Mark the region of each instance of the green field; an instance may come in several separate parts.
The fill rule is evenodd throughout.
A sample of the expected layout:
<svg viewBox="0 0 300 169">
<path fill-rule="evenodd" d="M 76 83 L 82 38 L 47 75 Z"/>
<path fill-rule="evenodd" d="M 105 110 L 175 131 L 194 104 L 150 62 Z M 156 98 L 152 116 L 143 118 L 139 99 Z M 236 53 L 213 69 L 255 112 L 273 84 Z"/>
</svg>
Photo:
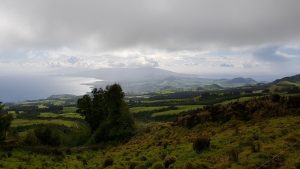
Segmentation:
<svg viewBox="0 0 300 169">
<path fill-rule="evenodd" d="M 239 101 L 240 102 L 242 102 L 250 100 L 258 96 L 252 97 L 253 96 L 249 97 L 241 97 L 237 99 L 233 99 L 224 101 L 218 104 L 226 105 L 224 104 L 226 104 Z"/>
<path fill-rule="evenodd" d="M 15 119 L 14 121 L 13 119 L 11 126 L 12 128 L 17 127 L 23 126 L 21 127 L 34 125 L 47 124 L 51 124 L 62 125 L 67 127 L 71 127 L 78 128 L 78 125 L 76 121 L 72 121 L 60 119 L 28 119 Z"/>
<path fill-rule="evenodd" d="M 41 114 L 37 117 L 46 118 L 75 118 L 84 119 L 84 117 L 77 113 L 66 113 L 60 114 L 54 113 L 50 113 L 44 112 L 46 113 L 39 113 Z"/>
<path fill-rule="evenodd" d="M 76 113 L 77 108 L 75 107 L 64 107 L 63 110 L 64 113 Z"/>
<path fill-rule="evenodd" d="M 179 109 L 175 110 L 170 110 L 161 112 L 157 112 L 152 114 L 152 117 L 164 116 L 167 115 L 174 115 L 174 116 L 179 114 L 179 113 L 191 110 L 195 110 L 196 109 L 201 108 L 204 106 L 202 105 L 187 105 L 185 106 L 175 106 Z"/>
<path fill-rule="evenodd" d="M 168 107 L 166 106 L 155 106 L 157 107 L 153 106 L 151 107 L 136 107 L 130 108 L 130 112 L 132 113 L 136 113 L 148 111 L 158 110 L 164 108 Z"/>
</svg>

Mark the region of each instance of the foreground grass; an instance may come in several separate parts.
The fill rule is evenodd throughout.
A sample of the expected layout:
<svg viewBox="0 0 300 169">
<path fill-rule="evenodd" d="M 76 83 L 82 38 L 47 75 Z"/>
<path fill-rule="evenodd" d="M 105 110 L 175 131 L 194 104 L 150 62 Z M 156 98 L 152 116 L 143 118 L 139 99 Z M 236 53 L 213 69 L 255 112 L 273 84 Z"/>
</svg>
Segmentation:
<svg viewBox="0 0 300 169">
<path fill-rule="evenodd" d="M 138 134 L 127 142 L 115 146 L 109 145 L 100 150 L 91 150 L 71 149 L 67 151 L 58 149 L 56 153 L 51 154 L 47 153 L 33 153 L 29 151 L 18 149 L 3 151 L 0 154 L 0 167 L 5 168 L 99 168 L 104 168 L 103 164 L 109 161 L 113 163 L 105 168 L 114 169 L 134 168 L 139 169 L 150 168 L 159 163 L 163 164 L 169 157 L 174 157 L 175 161 L 170 168 L 180 168 L 189 169 L 183 166 L 188 162 L 217 169 L 230 168 L 234 169 L 257 168 L 265 163 L 265 168 L 272 168 L 291 169 L 299 166 L 300 158 L 300 147 L 299 143 L 300 137 L 300 116 L 288 116 L 258 121 L 253 121 L 245 122 L 232 120 L 225 124 L 209 123 L 198 125 L 191 129 L 175 126 L 170 123 L 158 123 L 140 124 Z M 211 144 L 210 148 L 200 153 L 196 153 L 192 147 L 192 141 L 198 134 L 205 134 L 211 136 Z M 273 156 L 277 156 L 276 161 L 272 163 L 267 163 Z M 253 145 L 259 145 L 259 149 L 253 152 Z M 237 158 L 233 157 L 237 153 Z"/>
</svg>

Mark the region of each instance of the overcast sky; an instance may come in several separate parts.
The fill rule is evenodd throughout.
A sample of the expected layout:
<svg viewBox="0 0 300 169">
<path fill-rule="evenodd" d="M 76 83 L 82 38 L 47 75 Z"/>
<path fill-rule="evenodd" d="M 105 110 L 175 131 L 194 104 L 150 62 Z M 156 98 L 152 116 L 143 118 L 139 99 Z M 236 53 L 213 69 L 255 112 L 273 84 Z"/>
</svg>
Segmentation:
<svg viewBox="0 0 300 169">
<path fill-rule="evenodd" d="M 75 69 L 114 67 L 139 67 L 144 66 L 157 67 L 179 72 L 198 74 L 204 77 L 230 77 L 234 76 L 263 77 L 269 76 L 276 77 L 300 73 L 300 0 L 294 0 L 0 0 L 0 73 L 4 75 L 12 72 L 23 73 L 32 73 L 49 71 L 59 69 L 77 68 Z"/>
</svg>

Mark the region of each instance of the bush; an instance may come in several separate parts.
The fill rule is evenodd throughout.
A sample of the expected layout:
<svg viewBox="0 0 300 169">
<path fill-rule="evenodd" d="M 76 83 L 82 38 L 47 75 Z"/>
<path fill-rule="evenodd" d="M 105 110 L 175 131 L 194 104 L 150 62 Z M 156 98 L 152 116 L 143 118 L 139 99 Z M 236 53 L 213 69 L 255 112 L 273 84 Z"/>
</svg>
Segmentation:
<svg viewBox="0 0 300 169">
<path fill-rule="evenodd" d="M 157 162 L 152 165 L 152 169 L 164 169 L 165 168 L 161 162 Z"/>
<path fill-rule="evenodd" d="M 251 145 L 252 152 L 260 152 L 261 146 L 260 142 L 258 141 L 252 141 L 250 147 Z"/>
<path fill-rule="evenodd" d="M 233 148 L 229 150 L 228 153 L 229 159 L 236 162 L 239 160 L 239 149 L 237 148 Z"/>
<path fill-rule="evenodd" d="M 206 136 L 200 135 L 202 136 L 198 136 L 194 141 L 193 146 L 194 151 L 196 151 L 198 153 L 202 152 L 204 150 L 209 148 L 210 146 L 210 138 L 207 136 Z"/>
<path fill-rule="evenodd" d="M 176 157 L 172 156 L 166 156 L 164 160 L 164 167 L 167 168 L 172 164 L 176 162 Z"/>
<path fill-rule="evenodd" d="M 41 144 L 52 146 L 57 146 L 61 145 L 61 139 L 57 132 L 48 127 L 41 127 L 43 128 L 38 128 L 34 130 L 35 135 L 38 139 Z"/>
<path fill-rule="evenodd" d="M 0 101 L 0 142 L 5 140 L 6 138 L 6 134 L 10 126 L 12 119 L 13 121 L 13 116 L 10 114 L 1 114 L 1 110 L 2 106 Z"/>
<path fill-rule="evenodd" d="M 36 136 L 34 131 L 30 130 L 32 131 L 28 131 L 23 141 L 25 145 L 29 145 L 32 146 L 37 145 L 39 144 L 39 140 Z"/>
<path fill-rule="evenodd" d="M 107 157 L 104 161 L 103 164 L 104 169 L 105 168 L 109 166 L 112 166 L 113 164 L 113 159 L 111 157 Z"/>
<path fill-rule="evenodd" d="M 136 169 L 137 165 L 138 167 L 138 162 L 130 162 L 129 165 L 129 169 Z"/>
<path fill-rule="evenodd" d="M 295 163 L 295 167 L 296 169 L 300 169 L 300 161 L 299 161 Z"/>
<path fill-rule="evenodd" d="M 183 169 L 207 169 L 209 168 L 205 165 L 203 164 L 199 164 L 194 162 L 187 161 L 189 162 L 187 162 L 180 168 Z"/>
</svg>

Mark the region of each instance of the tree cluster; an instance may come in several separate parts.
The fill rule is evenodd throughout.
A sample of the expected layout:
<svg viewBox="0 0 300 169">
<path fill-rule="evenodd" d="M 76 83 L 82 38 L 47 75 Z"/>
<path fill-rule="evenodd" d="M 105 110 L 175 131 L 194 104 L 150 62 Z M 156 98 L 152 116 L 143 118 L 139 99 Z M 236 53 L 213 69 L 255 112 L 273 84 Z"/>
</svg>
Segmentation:
<svg viewBox="0 0 300 169">
<path fill-rule="evenodd" d="M 0 101 L 0 141 L 4 141 L 6 137 L 6 134 L 10 126 L 12 119 L 13 121 L 13 116 L 10 114 L 6 114 L 8 113 L 3 112 L 3 107 L 4 107 Z"/>
<path fill-rule="evenodd" d="M 84 116 L 86 121 L 90 125 L 94 138 L 96 142 L 108 141 L 117 140 L 121 140 L 133 134 L 134 130 L 134 121 L 130 113 L 127 105 L 124 99 L 124 92 L 119 84 L 114 84 L 110 86 L 107 86 L 104 91 L 102 88 L 92 90 L 91 95 L 84 95 L 82 98 L 78 99 L 77 105 L 78 109 L 77 112 Z"/>
</svg>

